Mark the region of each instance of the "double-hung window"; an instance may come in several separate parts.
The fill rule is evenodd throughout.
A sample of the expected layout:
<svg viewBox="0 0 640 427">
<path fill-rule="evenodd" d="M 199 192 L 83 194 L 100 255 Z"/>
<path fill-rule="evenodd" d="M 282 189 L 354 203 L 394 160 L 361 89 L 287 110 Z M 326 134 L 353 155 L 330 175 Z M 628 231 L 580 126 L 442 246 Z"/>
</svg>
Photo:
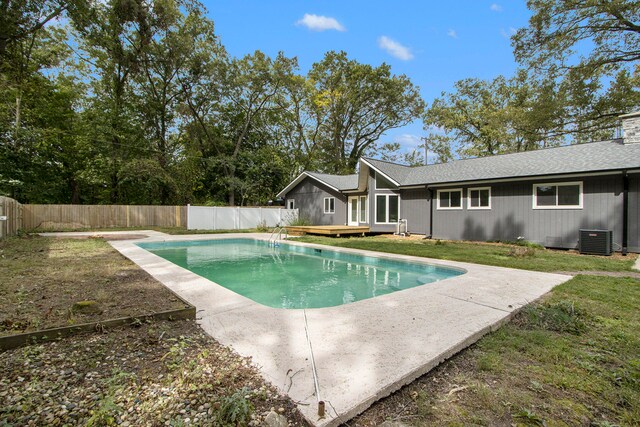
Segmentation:
<svg viewBox="0 0 640 427">
<path fill-rule="evenodd" d="M 335 212 L 335 198 L 333 197 L 328 197 L 324 198 L 324 213 L 327 214 L 334 214 Z"/>
<path fill-rule="evenodd" d="M 396 223 L 399 218 L 399 196 L 394 194 L 378 194 L 376 197 L 376 205 L 375 222 L 379 224 L 392 223 Z"/>
<path fill-rule="evenodd" d="M 462 189 L 450 189 L 446 190 L 437 190 L 438 209 L 448 209 L 452 210 L 457 209 L 462 209 Z"/>
<path fill-rule="evenodd" d="M 478 209 L 491 209 L 491 187 L 482 187 L 478 188 L 468 188 L 468 204 L 467 208 L 471 210 Z"/>
<path fill-rule="evenodd" d="M 533 209 L 581 209 L 583 206 L 583 187 L 582 182 L 564 182 L 560 183 L 555 183 L 533 184 Z"/>
</svg>

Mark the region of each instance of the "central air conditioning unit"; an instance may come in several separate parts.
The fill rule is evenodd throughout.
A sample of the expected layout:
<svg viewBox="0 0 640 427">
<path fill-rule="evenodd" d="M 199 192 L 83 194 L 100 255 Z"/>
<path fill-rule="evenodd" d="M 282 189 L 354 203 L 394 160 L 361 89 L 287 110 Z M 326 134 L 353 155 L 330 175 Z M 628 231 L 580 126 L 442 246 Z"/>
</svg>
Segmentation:
<svg viewBox="0 0 640 427">
<path fill-rule="evenodd" d="M 579 252 L 582 254 L 611 255 L 613 252 L 612 230 L 595 230 L 579 229 Z"/>
</svg>

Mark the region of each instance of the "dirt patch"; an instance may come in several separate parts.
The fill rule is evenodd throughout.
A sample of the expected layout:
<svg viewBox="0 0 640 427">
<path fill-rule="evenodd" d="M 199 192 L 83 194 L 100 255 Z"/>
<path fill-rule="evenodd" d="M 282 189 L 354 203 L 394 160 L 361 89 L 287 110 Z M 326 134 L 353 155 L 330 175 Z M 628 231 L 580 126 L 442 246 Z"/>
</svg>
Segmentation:
<svg viewBox="0 0 640 427">
<path fill-rule="evenodd" d="M 0 242 L 0 268 L 3 272 L 3 284 L 0 290 L 0 336 L 116 318 L 145 315 L 167 310 L 185 308 L 185 303 L 160 283 L 116 251 L 104 239 L 57 239 L 56 238 L 32 237 L 6 239 Z M 93 310 L 78 310 L 78 303 L 91 306 Z"/>
<path fill-rule="evenodd" d="M 263 381 L 249 359 L 241 357 L 209 337 L 192 321 L 146 323 L 136 328 L 122 327 L 101 333 L 83 334 L 53 342 L 0 353 L 0 418 L 9 425 L 96 425 L 146 426 L 177 425 L 209 426 L 216 425 L 264 425 L 264 420 L 271 410 L 285 417 L 291 426 L 306 426 L 292 402 Z"/>
<path fill-rule="evenodd" d="M 119 234 L 99 233 L 89 235 L 77 235 L 75 236 L 71 235 L 62 237 L 62 236 L 56 238 L 69 239 L 93 239 L 97 238 L 102 239 L 113 241 L 127 240 L 131 240 L 144 239 L 150 236 L 143 234 Z"/>
</svg>

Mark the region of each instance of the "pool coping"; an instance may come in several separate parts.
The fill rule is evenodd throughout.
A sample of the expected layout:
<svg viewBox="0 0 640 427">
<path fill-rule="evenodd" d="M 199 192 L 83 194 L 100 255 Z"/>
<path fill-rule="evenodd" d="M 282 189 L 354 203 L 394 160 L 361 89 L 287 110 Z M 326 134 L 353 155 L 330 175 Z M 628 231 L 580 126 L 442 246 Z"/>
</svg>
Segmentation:
<svg viewBox="0 0 640 427">
<path fill-rule="evenodd" d="M 244 238 L 268 240 L 268 233 L 235 233 L 216 235 L 165 235 L 155 232 L 145 239 L 110 241 L 111 245 L 181 297 L 196 306 L 198 321 L 205 331 L 223 344 L 231 347 L 241 355 L 251 357 L 263 377 L 296 402 L 301 413 L 313 425 L 321 427 L 338 425 L 361 413 L 373 403 L 406 385 L 509 320 L 517 310 L 548 292 L 555 286 L 571 278 L 567 275 L 536 272 L 458 262 L 302 243 L 291 241 L 286 243 L 341 252 L 465 269 L 465 274 L 436 282 L 340 306 L 312 309 L 279 309 L 266 307 L 182 268 L 137 246 L 141 242 L 208 240 Z M 321 398 L 326 404 L 326 416 L 319 418 L 307 335 L 312 344 Z"/>
</svg>

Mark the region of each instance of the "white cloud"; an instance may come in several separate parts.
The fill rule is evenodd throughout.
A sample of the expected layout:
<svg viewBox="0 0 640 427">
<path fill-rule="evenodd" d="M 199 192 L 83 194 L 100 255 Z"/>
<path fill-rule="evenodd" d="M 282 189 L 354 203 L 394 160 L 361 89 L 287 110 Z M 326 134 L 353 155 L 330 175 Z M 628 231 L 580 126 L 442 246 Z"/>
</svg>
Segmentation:
<svg viewBox="0 0 640 427">
<path fill-rule="evenodd" d="M 414 149 L 418 147 L 423 142 L 419 136 L 411 134 L 402 134 L 393 138 L 393 142 L 400 144 L 401 147 L 405 149 Z"/>
<path fill-rule="evenodd" d="M 394 57 L 406 61 L 415 58 L 410 49 L 395 41 L 385 36 L 378 37 L 378 46 Z"/>
<path fill-rule="evenodd" d="M 337 31 L 346 31 L 346 28 L 339 22 L 335 18 L 312 14 L 304 14 L 303 18 L 297 21 L 295 25 L 304 26 L 311 30 L 316 31 L 336 30 Z"/>
<path fill-rule="evenodd" d="M 492 3 L 490 7 L 491 10 L 497 12 L 502 12 L 503 9 L 502 6 L 496 3 Z"/>
<path fill-rule="evenodd" d="M 506 31 L 503 27 L 500 31 L 501 35 L 506 38 L 509 39 L 509 38 L 517 33 L 517 31 L 515 28 L 511 27 L 507 30 Z"/>
<path fill-rule="evenodd" d="M 447 33 L 448 36 L 454 39 L 457 39 L 458 37 L 457 32 L 455 30 L 451 29 L 449 29 Z"/>
</svg>

